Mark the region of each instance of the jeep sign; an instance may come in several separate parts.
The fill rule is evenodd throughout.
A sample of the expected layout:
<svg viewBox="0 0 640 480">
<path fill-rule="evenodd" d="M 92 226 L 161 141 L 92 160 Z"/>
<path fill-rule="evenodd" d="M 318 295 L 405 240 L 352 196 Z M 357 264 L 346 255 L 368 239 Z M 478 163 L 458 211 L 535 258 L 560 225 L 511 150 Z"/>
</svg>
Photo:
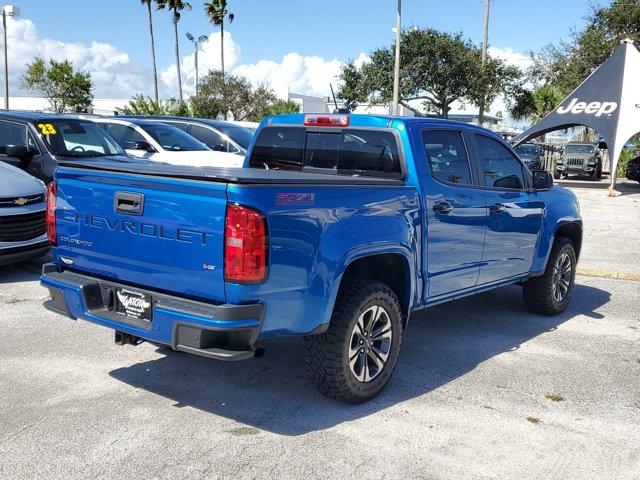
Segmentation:
<svg viewBox="0 0 640 480">
<path fill-rule="evenodd" d="M 572 98 L 569 104 L 563 107 L 562 106 L 557 109 L 557 114 L 562 114 L 569 113 L 576 114 L 580 113 L 593 114 L 597 117 L 604 115 L 609 115 L 614 111 L 615 111 L 618 105 L 616 102 L 601 102 L 595 101 L 588 104 L 582 101 L 578 101 L 578 98 Z"/>
</svg>

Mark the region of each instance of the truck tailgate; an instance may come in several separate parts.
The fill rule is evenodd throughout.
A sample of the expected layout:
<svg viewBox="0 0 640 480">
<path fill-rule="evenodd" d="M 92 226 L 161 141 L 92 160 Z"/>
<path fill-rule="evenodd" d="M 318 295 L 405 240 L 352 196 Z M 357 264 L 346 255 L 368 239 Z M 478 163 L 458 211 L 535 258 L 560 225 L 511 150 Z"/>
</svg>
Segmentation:
<svg viewBox="0 0 640 480">
<path fill-rule="evenodd" d="M 171 293 L 181 296 L 218 303 L 225 302 L 223 262 L 223 238 L 226 204 L 226 182 L 205 182 L 182 179 L 124 174 L 107 171 L 61 167 L 57 171 L 57 211 L 56 215 L 57 243 L 54 253 L 66 268 L 120 282 Z"/>
</svg>

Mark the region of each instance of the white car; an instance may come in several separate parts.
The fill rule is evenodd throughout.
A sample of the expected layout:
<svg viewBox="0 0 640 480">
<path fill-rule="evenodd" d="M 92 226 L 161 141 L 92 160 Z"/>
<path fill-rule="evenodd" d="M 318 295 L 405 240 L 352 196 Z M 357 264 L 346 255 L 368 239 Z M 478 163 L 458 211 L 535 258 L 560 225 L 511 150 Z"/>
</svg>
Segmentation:
<svg viewBox="0 0 640 480">
<path fill-rule="evenodd" d="M 179 128 L 157 121 L 129 118 L 125 120 L 114 118 L 98 118 L 94 117 L 89 119 L 99 124 L 116 140 L 129 156 L 178 165 L 230 167 L 242 167 L 244 160 L 244 155 L 232 153 L 213 151 L 196 139 Z"/>
</svg>

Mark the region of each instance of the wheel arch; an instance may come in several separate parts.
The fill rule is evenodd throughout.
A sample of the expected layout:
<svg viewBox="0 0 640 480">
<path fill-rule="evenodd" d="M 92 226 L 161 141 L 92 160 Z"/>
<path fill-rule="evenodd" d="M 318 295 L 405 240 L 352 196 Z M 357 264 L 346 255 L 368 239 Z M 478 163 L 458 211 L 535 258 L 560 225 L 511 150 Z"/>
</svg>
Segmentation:
<svg viewBox="0 0 640 480">
<path fill-rule="evenodd" d="M 579 259 L 581 249 L 583 233 L 582 224 L 578 222 L 569 222 L 559 225 L 554 234 L 553 242 L 555 242 L 558 237 L 566 237 L 571 241 L 575 251 L 576 255 L 576 260 Z"/>
<path fill-rule="evenodd" d="M 344 264 L 344 268 L 337 277 L 333 287 L 334 293 L 329 306 L 328 318 L 330 319 L 336 301 L 347 278 L 356 277 L 368 278 L 385 284 L 394 291 L 401 305 L 403 317 L 403 327 L 406 327 L 414 297 L 414 275 L 415 271 L 409 255 L 404 249 L 399 248 L 382 251 L 363 253 L 350 258 Z"/>
</svg>

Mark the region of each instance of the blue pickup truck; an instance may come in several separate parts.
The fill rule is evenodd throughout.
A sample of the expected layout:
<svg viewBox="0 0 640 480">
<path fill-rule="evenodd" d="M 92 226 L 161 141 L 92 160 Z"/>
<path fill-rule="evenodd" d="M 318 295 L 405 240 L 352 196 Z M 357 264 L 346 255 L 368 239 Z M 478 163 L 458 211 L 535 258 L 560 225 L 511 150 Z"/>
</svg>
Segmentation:
<svg viewBox="0 0 640 480">
<path fill-rule="evenodd" d="M 508 284 L 522 284 L 525 305 L 536 314 L 553 315 L 564 311 L 570 300 L 583 233 L 578 203 L 570 191 L 554 186 L 549 172 L 528 170 L 499 135 L 471 125 L 435 119 L 374 116 L 295 114 L 269 117 L 262 122 L 247 152 L 245 168 L 231 169 L 166 166 L 116 157 L 61 163 L 47 193 L 47 225 L 55 262 L 44 266 L 41 282 L 51 294 L 44 306 L 73 319 L 79 318 L 114 329 L 117 344 L 136 344 L 145 341 L 220 360 L 240 360 L 263 354 L 260 341 L 269 337 L 293 335 L 304 336 L 306 361 L 312 382 L 327 396 L 355 404 L 371 399 L 386 386 L 397 362 L 403 332 L 414 311 Z"/>
</svg>

